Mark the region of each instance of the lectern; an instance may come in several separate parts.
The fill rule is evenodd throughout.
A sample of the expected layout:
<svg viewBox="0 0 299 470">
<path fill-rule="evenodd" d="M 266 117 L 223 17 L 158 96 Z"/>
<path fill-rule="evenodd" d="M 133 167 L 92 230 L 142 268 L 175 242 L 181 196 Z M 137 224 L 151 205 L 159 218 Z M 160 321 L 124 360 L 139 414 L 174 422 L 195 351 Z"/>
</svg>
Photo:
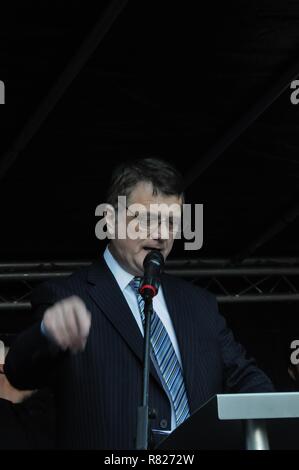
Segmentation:
<svg viewBox="0 0 299 470">
<path fill-rule="evenodd" d="M 185 450 L 221 450 L 225 449 L 240 450 L 299 449 L 299 393 L 294 392 L 290 393 L 276 393 L 222 394 L 216 395 L 196 411 L 180 426 L 163 440 L 157 448 L 172 450 L 178 449 Z"/>
</svg>

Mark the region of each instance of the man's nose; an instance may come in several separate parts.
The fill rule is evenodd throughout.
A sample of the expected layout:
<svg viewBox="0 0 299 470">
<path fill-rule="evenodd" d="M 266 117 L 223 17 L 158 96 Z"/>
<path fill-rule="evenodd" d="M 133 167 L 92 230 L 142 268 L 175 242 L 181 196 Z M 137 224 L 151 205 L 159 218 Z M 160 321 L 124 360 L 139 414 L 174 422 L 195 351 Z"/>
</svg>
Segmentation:
<svg viewBox="0 0 299 470">
<path fill-rule="evenodd" d="M 150 238 L 155 240 L 159 240 L 161 239 L 161 235 L 160 224 L 158 227 L 154 227 L 150 232 Z"/>
<path fill-rule="evenodd" d="M 158 222 L 160 223 L 155 227 L 153 229 L 151 232 L 151 238 L 155 240 L 164 240 L 168 238 L 169 236 L 169 230 L 166 221 L 162 221 L 164 220 Z"/>
</svg>

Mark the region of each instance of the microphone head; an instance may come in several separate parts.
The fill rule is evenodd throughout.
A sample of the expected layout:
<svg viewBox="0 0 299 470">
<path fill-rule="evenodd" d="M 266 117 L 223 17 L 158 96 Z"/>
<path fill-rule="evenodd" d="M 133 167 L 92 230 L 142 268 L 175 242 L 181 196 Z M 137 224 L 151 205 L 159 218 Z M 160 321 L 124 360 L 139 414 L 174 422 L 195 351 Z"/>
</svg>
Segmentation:
<svg viewBox="0 0 299 470">
<path fill-rule="evenodd" d="M 140 286 L 139 293 L 145 298 L 151 298 L 157 295 L 159 287 L 160 281 L 160 275 L 163 270 L 164 266 L 164 258 L 160 251 L 154 249 L 149 252 L 146 256 L 143 263 L 144 271 L 144 276 L 142 282 Z"/>
<path fill-rule="evenodd" d="M 165 261 L 163 256 L 159 250 L 153 249 L 148 253 L 144 259 L 143 264 L 144 270 L 149 267 L 150 263 L 151 264 L 156 268 L 157 272 L 158 273 L 163 271 Z"/>
</svg>

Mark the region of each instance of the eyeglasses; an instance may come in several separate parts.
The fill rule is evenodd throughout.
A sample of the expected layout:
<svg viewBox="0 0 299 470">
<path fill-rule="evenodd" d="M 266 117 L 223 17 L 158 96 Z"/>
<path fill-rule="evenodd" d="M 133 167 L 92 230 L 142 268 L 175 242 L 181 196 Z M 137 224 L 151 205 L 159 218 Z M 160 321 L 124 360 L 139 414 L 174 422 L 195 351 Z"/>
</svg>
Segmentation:
<svg viewBox="0 0 299 470">
<path fill-rule="evenodd" d="M 162 231 L 167 231 L 163 233 L 168 233 L 175 234 L 180 231 L 181 223 L 181 216 L 171 214 L 163 215 L 159 212 L 149 212 L 147 211 L 143 212 L 139 211 L 133 212 L 126 206 L 127 211 L 129 212 L 131 217 L 135 218 L 137 220 L 139 229 L 144 232 L 151 233 L 156 230 L 160 227 Z"/>
</svg>

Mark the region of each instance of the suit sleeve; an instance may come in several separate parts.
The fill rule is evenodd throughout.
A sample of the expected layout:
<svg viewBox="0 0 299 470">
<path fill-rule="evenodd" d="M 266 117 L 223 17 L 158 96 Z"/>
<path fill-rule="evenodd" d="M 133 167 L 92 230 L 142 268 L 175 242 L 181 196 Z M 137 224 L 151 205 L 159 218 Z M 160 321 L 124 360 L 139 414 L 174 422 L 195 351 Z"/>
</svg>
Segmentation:
<svg viewBox="0 0 299 470">
<path fill-rule="evenodd" d="M 216 299 L 213 298 L 217 312 L 216 320 L 218 337 L 224 367 L 225 385 L 226 392 L 237 393 L 258 393 L 275 392 L 274 387 L 272 383 L 265 373 L 260 369 L 257 366 L 253 358 L 248 357 L 243 346 L 235 340 L 234 336 L 231 330 L 227 325 L 223 316 L 219 314 Z"/>
<path fill-rule="evenodd" d="M 39 389 L 45 387 L 50 387 L 54 386 L 57 369 L 68 353 L 61 350 L 41 332 L 41 322 L 45 310 L 59 300 L 59 298 L 49 283 L 45 283 L 34 291 L 31 300 L 35 321 L 34 325 L 19 335 L 11 347 L 5 361 L 4 371 L 11 385 L 20 390 L 30 390 Z"/>
</svg>

